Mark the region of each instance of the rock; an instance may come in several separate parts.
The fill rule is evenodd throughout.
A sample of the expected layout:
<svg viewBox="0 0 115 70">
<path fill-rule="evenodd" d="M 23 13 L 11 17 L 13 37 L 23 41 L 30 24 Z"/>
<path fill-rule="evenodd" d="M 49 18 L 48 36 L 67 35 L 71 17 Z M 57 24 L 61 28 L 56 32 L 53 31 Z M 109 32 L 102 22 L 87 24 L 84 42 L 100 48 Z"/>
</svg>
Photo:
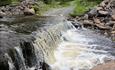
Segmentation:
<svg viewBox="0 0 115 70">
<path fill-rule="evenodd" d="M 112 20 L 115 20 L 115 15 L 113 15 L 111 16 Z"/>
<path fill-rule="evenodd" d="M 115 23 L 115 21 L 109 21 L 109 22 L 105 24 L 108 26 L 113 26 Z"/>
<path fill-rule="evenodd" d="M 94 18 L 94 22 L 97 23 L 101 23 L 100 19 Z"/>
<path fill-rule="evenodd" d="M 85 14 L 83 18 L 84 19 L 88 19 L 88 14 Z"/>
<path fill-rule="evenodd" d="M 103 8 L 102 7 L 98 7 L 95 9 L 99 10 L 103 10 Z"/>
<path fill-rule="evenodd" d="M 24 10 L 24 15 L 35 15 L 35 11 L 32 7 L 31 9 L 26 7 Z"/>
<path fill-rule="evenodd" d="M 84 19 L 83 24 L 87 24 L 94 25 L 92 21 L 86 20 L 85 21 Z"/>
<path fill-rule="evenodd" d="M 94 24 L 101 29 L 106 30 L 110 30 L 111 28 L 111 27 L 99 24 Z M 102 22 L 102 24 L 103 24 L 103 23 Z"/>
<path fill-rule="evenodd" d="M 107 15 L 110 14 L 106 11 L 99 10 L 99 12 L 98 10 L 99 14 L 103 15 Z"/>
<path fill-rule="evenodd" d="M 102 7 L 104 7 L 106 5 L 104 1 L 99 5 Z"/>
<path fill-rule="evenodd" d="M 1 18 L 6 15 L 4 12 L 0 11 L 0 18 Z"/>
<path fill-rule="evenodd" d="M 111 31 L 111 34 L 115 34 L 115 31 Z"/>
<path fill-rule="evenodd" d="M 97 9 L 95 8 L 93 9 L 89 12 L 88 11 L 88 16 L 91 18 L 95 16 L 96 14 L 97 16 Z"/>
<path fill-rule="evenodd" d="M 112 28 L 112 30 L 115 30 L 115 23 Z"/>
</svg>

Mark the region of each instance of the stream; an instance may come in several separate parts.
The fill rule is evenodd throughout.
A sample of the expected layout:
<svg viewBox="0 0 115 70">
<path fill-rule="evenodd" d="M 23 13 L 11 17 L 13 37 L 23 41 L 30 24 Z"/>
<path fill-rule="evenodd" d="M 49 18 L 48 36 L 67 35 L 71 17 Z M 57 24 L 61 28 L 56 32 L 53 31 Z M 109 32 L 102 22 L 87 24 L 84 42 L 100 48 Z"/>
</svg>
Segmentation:
<svg viewBox="0 0 115 70">
<path fill-rule="evenodd" d="M 96 32 L 82 27 L 83 28 L 75 28 L 73 24 L 69 21 L 68 21 L 62 16 L 37 16 L 25 16 L 27 17 L 10 18 L 6 18 L 0 19 L 0 65 L 0 70 L 91 70 L 91 69 L 99 64 L 102 64 L 112 60 L 115 60 L 115 48 L 112 48 L 115 46 L 115 42 L 112 42 L 111 39 L 107 38 L 104 36 Z"/>
<path fill-rule="evenodd" d="M 61 40 L 62 40 L 61 43 L 58 44 L 58 48 L 56 48 L 55 52 L 54 50 L 54 54 L 56 61 L 52 64 L 50 64 L 52 68 L 52 70 L 91 70 L 91 69 L 99 64 L 102 64 L 115 59 L 115 51 L 114 53 L 115 48 L 111 48 L 114 46 L 115 46 L 115 43 L 114 43 L 109 39 L 95 32 L 85 28 L 80 29 L 76 29 L 73 25 L 73 27 L 65 32 L 62 33 Z M 68 23 L 72 23 L 70 22 L 68 21 Z"/>
</svg>

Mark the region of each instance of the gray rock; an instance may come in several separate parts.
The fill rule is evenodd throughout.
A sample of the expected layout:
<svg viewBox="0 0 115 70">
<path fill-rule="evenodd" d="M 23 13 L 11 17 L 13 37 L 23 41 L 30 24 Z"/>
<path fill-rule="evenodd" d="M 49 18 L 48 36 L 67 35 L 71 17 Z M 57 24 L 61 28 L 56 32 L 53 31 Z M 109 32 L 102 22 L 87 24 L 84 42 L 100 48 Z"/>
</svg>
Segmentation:
<svg viewBox="0 0 115 70">
<path fill-rule="evenodd" d="M 88 11 L 88 15 L 90 18 L 95 16 L 96 14 L 97 16 L 97 9 L 95 8 L 93 9 L 89 12 Z"/>
</svg>

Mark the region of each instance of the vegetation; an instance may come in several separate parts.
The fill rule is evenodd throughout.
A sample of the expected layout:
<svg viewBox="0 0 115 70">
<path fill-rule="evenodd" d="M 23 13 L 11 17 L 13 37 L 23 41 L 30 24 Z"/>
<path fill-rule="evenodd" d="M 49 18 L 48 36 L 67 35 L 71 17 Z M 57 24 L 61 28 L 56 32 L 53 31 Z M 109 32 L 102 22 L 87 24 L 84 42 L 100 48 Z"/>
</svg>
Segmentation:
<svg viewBox="0 0 115 70">
<path fill-rule="evenodd" d="M 102 0 L 75 0 L 74 2 L 75 8 L 72 14 L 71 12 L 72 17 L 73 16 L 77 16 L 82 15 L 86 12 L 90 10 L 88 9 L 91 9 L 95 6 L 99 4 Z"/>
<path fill-rule="evenodd" d="M 0 6 L 12 4 L 19 3 L 19 0 L 0 0 Z"/>
</svg>

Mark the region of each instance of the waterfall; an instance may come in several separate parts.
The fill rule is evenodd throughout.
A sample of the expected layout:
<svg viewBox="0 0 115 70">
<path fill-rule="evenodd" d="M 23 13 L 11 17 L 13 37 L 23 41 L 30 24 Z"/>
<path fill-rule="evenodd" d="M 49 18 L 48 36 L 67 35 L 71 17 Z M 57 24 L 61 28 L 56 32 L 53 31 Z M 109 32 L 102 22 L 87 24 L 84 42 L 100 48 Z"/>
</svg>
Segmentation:
<svg viewBox="0 0 115 70">
<path fill-rule="evenodd" d="M 52 64 L 50 64 L 50 65 L 52 69 L 53 70 L 90 70 L 94 67 L 99 64 L 106 63 L 108 61 L 115 60 L 115 55 L 112 55 L 111 51 L 115 50 L 115 49 L 111 47 L 111 46 L 115 44 L 114 42 L 113 44 L 111 40 L 100 35 L 95 33 L 95 32 L 92 31 L 87 29 L 77 29 L 73 28 L 71 29 L 70 29 L 64 32 L 63 33 L 61 37 L 62 37 L 62 42 L 58 44 L 58 47 L 53 51 L 55 51 L 54 53 L 54 57 L 55 55 L 56 61 Z"/>
<path fill-rule="evenodd" d="M 114 58 L 114 56 L 115 52 L 110 52 L 114 50 L 115 50 L 115 49 L 111 47 L 109 47 L 113 45 L 112 41 L 109 39 L 99 35 L 92 31 L 87 29 L 77 29 L 72 25 L 70 21 L 65 20 L 65 18 L 61 17 L 56 17 L 58 16 L 52 17 L 35 17 L 37 16 L 31 17 L 22 17 L 17 19 L 13 18 L 12 21 L 9 22 L 5 20 L 0 23 L 0 66 L 0 70 L 44 70 L 89 70 L 93 67 L 99 64 L 104 63 L 107 61 L 115 59 Z"/>
</svg>

